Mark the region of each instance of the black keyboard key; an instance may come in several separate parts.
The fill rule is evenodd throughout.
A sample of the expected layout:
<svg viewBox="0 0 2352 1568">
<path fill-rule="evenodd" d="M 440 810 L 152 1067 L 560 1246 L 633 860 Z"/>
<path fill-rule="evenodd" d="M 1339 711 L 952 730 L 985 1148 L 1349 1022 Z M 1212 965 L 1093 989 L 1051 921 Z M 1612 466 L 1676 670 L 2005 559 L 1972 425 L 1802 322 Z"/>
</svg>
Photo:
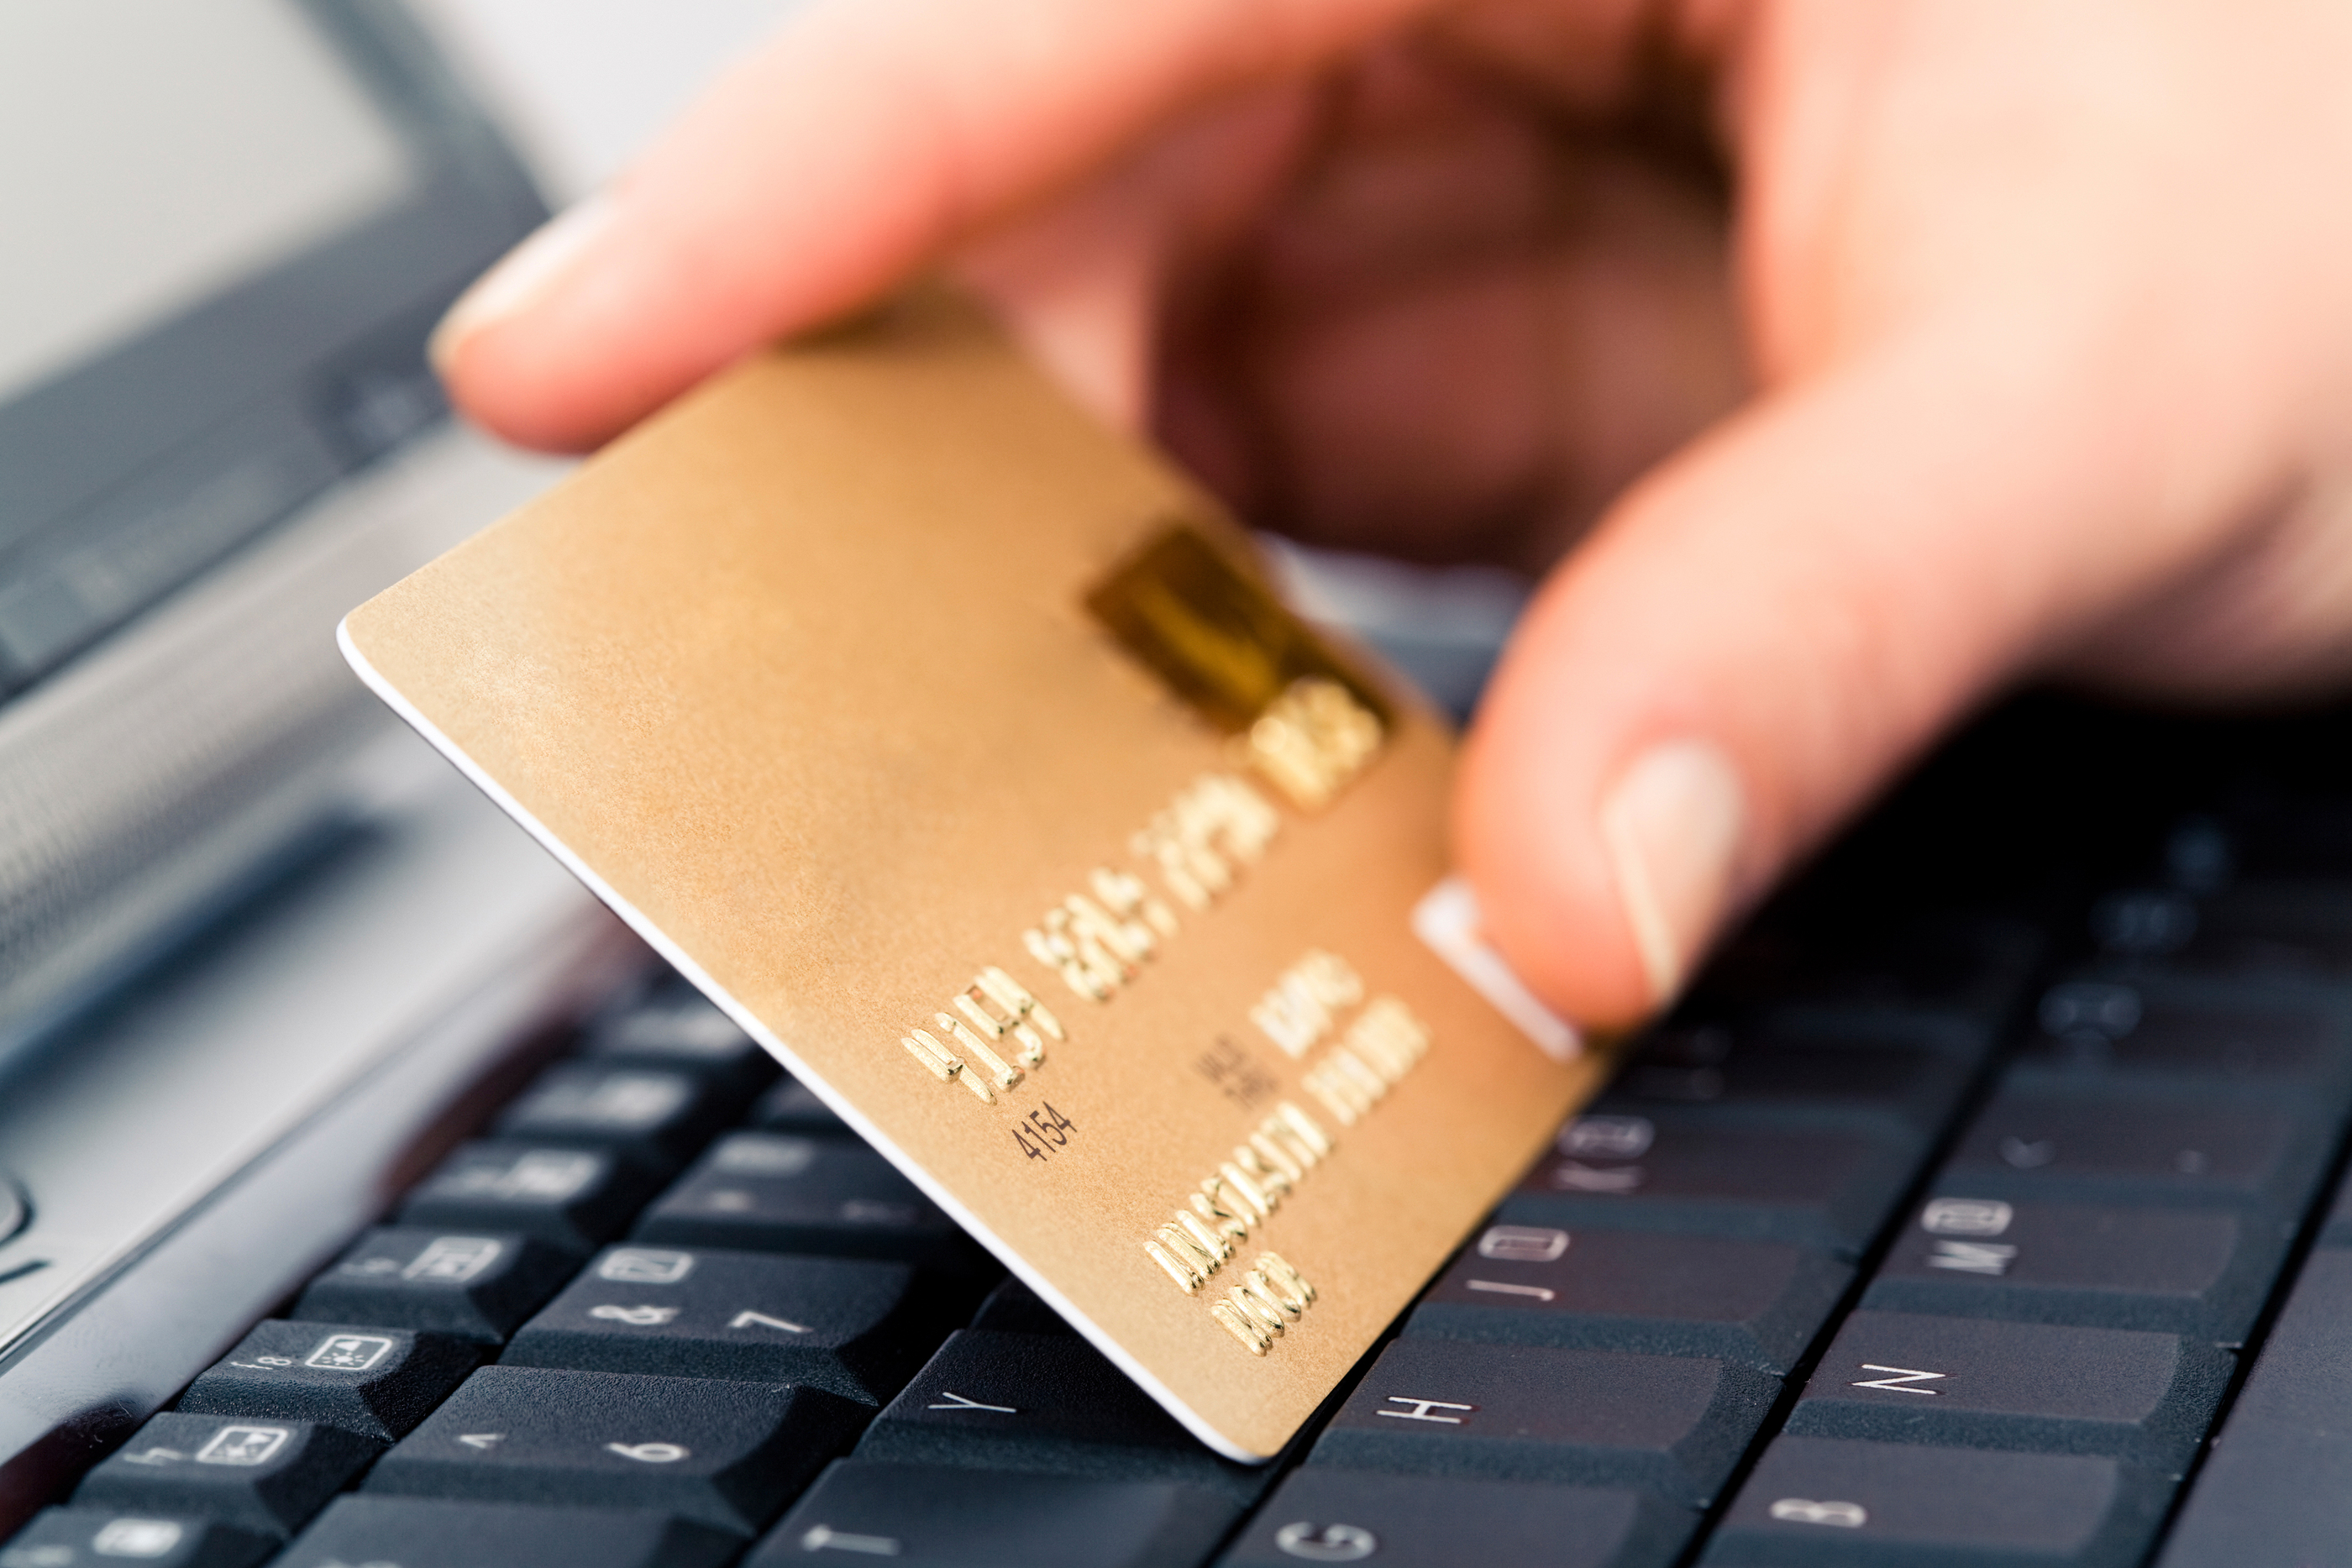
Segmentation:
<svg viewBox="0 0 2352 1568">
<path fill-rule="evenodd" d="M 1869 1244 L 1911 1174 L 1910 1145 L 1855 1131 L 1695 1126 L 1638 1116 L 1595 1115 L 1579 1117 L 1561 1129 L 1552 1152 L 1531 1171 L 1496 1216 L 1508 1223 L 1576 1229 L 1589 1225 L 1790 1242 L 1855 1253 Z"/>
<path fill-rule="evenodd" d="M 412 1429 L 484 1359 L 481 1345 L 459 1337 L 403 1329 L 270 1320 L 258 1326 L 184 1392 L 175 1408 L 195 1414 L 315 1422 L 388 1444 Z"/>
<path fill-rule="evenodd" d="M 751 1126 L 758 1130 L 809 1135 L 849 1136 L 852 1130 L 810 1088 L 795 1080 L 786 1079 L 769 1089 L 756 1103 L 747 1119 Z"/>
<path fill-rule="evenodd" d="M 2110 892 L 2095 902 L 2087 915 L 2088 933 L 2096 949 L 2110 961 L 2109 967 L 2146 967 L 2153 960 L 2176 957 L 2188 948 L 2199 934 L 2201 922 L 2197 898 L 2192 892 L 2168 887 L 2127 887 Z"/>
<path fill-rule="evenodd" d="M 204 1517 L 281 1539 L 300 1527 L 380 1452 L 382 1445 L 338 1428 L 296 1421 L 256 1422 L 172 1412 L 152 1416 L 120 1450 L 89 1472 L 70 1500 L 77 1508 Z"/>
<path fill-rule="evenodd" d="M 609 1152 L 496 1140 L 463 1144 L 414 1190 L 399 1210 L 401 1223 L 446 1230 L 474 1229 L 521 1232 L 583 1255 L 620 1233 L 657 1187 L 651 1175 Z"/>
<path fill-rule="evenodd" d="M 2243 883 L 2199 898 L 2173 890 L 2127 889 L 2102 899 L 2092 908 L 2092 937 L 2119 969 L 2298 981 L 2335 981 L 2352 974 L 2352 887 L 2340 883 L 2283 881 Z"/>
<path fill-rule="evenodd" d="M 881 1156 L 865 1145 L 846 1140 L 740 1132 L 722 1139 L 653 1206 L 637 1226 L 635 1237 L 649 1243 L 887 1259 L 944 1268 L 978 1268 L 980 1257 L 962 1231 Z"/>
<path fill-rule="evenodd" d="M 2150 1333 L 1863 1311 L 1843 1322 L 1783 1428 L 1790 1434 L 2108 1456 L 2177 1473 L 2200 1442 L 2236 1364 L 2229 1354 L 2205 1343 Z"/>
<path fill-rule="evenodd" d="M 1704 1506 L 1748 1448 L 1780 1390 L 1779 1380 L 1754 1370 L 1709 1360 L 1404 1338 L 1387 1346 L 1316 1444 L 1310 1463 L 1356 1469 L 1643 1488 L 1686 1503 Z"/>
<path fill-rule="evenodd" d="M 0 1546 L 0 1568 L 89 1568 L 132 1560 L 158 1568 L 253 1568 L 278 1549 L 272 1536 L 200 1518 L 77 1508 L 52 1508 L 37 1516 L 23 1531 Z"/>
<path fill-rule="evenodd" d="M 1220 1568 L 1298 1568 L 1301 1563 L 1369 1561 L 1377 1568 L 1459 1568 L 1465 1564 L 1543 1564 L 1545 1568 L 1666 1568 L 1697 1523 L 1696 1515 L 1638 1491 L 1552 1483 L 1422 1478 L 1353 1472 L 1317 1467 L 1298 1470 L 1286 1479 L 1220 1563 Z"/>
<path fill-rule="evenodd" d="M 1238 1510 L 1234 1503 L 1215 1492 L 1173 1483 L 1013 1473 L 992 1474 L 961 1469 L 881 1463 L 855 1458 L 834 1464 L 746 1561 L 744 1568 L 886 1560 L 906 1568 L 1193 1568 L 1222 1537 Z"/>
<path fill-rule="evenodd" d="M 740 1534 L 650 1511 L 596 1507 L 549 1508 L 515 1504 L 363 1494 L 340 1498 L 299 1537 L 272 1568 L 359 1568 L 406 1564 L 420 1568 L 720 1568 L 742 1549 Z"/>
<path fill-rule="evenodd" d="M 728 1107 L 743 1104 L 780 1076 L 782 1069 L 763 1048 L 709 999 L 683 985 L 666 988 L 646 1000 L 598 1021 L 589 1030 L 580 1058 L 597 1065 L 689 1072 L 703 1080 Z"/>
<path fill-rule="evenodd" d="M 367 1323 L 445 1332 L 485 1341 L 501 1341 L 535 1311 L 576 1267 L 576 1260 L 536 1239 L 511 1232 L 446 1233 L 432 1228 L 394 1227 L 371 1230 L 304 1291 L 293 1315 L 307 1321 Z"/>
<path fill-rule="evenodd" d="M 1208 1487 L 1242 1499 L 1255 1494 L 1262 1474 L 1216 1458 L 1085 1340 L 1067 1334 L 1036 1335 L 967 1330 L 954 1333 L 867 1429 L 856 1452 L 858 1459 L 969 1466 L 1130 1479 L 1160 1479 Z"/>
<path fill-rule="evenodd" d="M 366 1483 L 370 1492 L 564 1506 L 596 1506 L 650 1510 L 743 1533 L 755 1531 L 850 1440 L 863 1410 L 849 1400 L 810 1388 L 499 1365 L 478 1370 L 432 1417 L 381 1459 Z"/>
<path fill-rule="evenodd" d="M 877 1406 L 889 1398 L 917 1369 L 948 1329 L 938 1291 L 923 1291 L 909 1267 L 880 1261 L 631 1247 L 611 1249 L 518 1333 L 501 1359 L 507 1364 L 809 1385 Z"/>
<path fill-rule="evenodd" d="M 1970 1075 L 1970 1062 L 1948 1052 L 1877 1040 L 1850 1041 L 1775 1038 L 1709 1025 L 1661 1030 L 1638 1047 L 1592 1111 L 1595 1114 L 1653 1116 L 1697 1113 L 1706 1124 L 1794 1128 L 1852 1127 L 1917 1141 L 1937 1134 L 1955 1108 Z"/>
<path fill-rule="evenodd" d="M 1440 1280 L 1408 1321 L 1408 1335 L 1715 1358 L 1784 1375 L 1811 1339 L 1844 1290 L 1852 1270 L 1825 1253 L 1785 1245 L 1654 1234 L 1501 1225 L 1489 1227 Z"/>
<path fill-rule="evenodd" d="M 495 1123 L 495 1132 L 503 1139 L 606 1149 L 656 1175 L 667 1175 L 686 1162 L 724 1122 L 729 1107 L 709 1083 L 692 1073 L 575 1061 L 559 1063 L 543 1071 Z"/>
<path fill-rule="evenodd" d="M 2273 881 L 2284 877 L 2352 879 L 2352 801 L 2286 796 L 2235 804 L 2224 819 L 2200 813 L 2183 817 L 2168 836 L 2165 859 L 2174 880 L 2183 885 L 2213 889 L 2226 886 L 2231 880 Z"/>
<path fill-rule="evenodd" d="M 2352 1402 L 2352 1251 L 2323 1247 L 2308 1257 L 2183 1507 L 2160 1561 L 2161 1568 L 2233 1568 L 2249 1563 L 2341 1563 L 2352 1550 L 2352 1429 L 2344 1417 Z"/>
<path fill-rule="evenodd" d="M 2126 1568 L 2143 1554 L 2168 1501 L 2170 1480 L 2108 1458 L 1790 1437 L 1775 1440 L 1763 1455 L 1699 1560 L 1712 1568 L 1833 1568 L 1842 1564 L 1906 1568 L 1997 1563 L 2007 1568 Z"/>
<path fill-rule="evenodd" d="M 971 1329 L 1025 1333 L 1075 1333 L 1064 1319 L 1017 1279 L 1008 1278 L 988 1294 L 968 1325 Z"/>
<path fill-rule="evenodd" d="M 1860 1030 L 1943 1045 L 1969 1055 L 1982 1052 L 2009 1019 L 2047 943 L 2042 932 L 2029 923 L 1992 915 L 1942 914 L 1899 920 L 1891 926 L 1874 910 L 1868 928 L 1822 932 L 1808 938 L 1765 924 L 1742 934 L 1716 956 L 1697 981 L 1689 1012 L 1728 1012 L 1793 1030 L 1843 1034 Z"/>
<path fill-rule="evenodd" d="M 2032 1088 L 2101 1087 L 2117 1083 L 2176 1089 L 2184 1093 L 2208 1095 L 2225 1089 L 2275 1096 L 2337 1098 L 2352 1064 L 2352 1037 L 2343 1009 L 2304 991 L 2242 986 L 2081 978 L 2054 985 L 2041 997 L 2036 1021 L 2007 1074 L 2011 1083 Z"/>
<path fill-rule="evenodd" d="M 1864 1305 L 1884 1310 L 2149 1331 L 2234 1343 L 2252 1327 L 2294 1232 L 2290 1223 L 2241 1211 L 2088 1206 L 1941 1195 L 1926 1204 L 1895 1242 L 1865 1291 Z"/>
<path fill-rule="evenodd" d="M 1994 1196 L 2155 1202 L 2261 1204 L 2298 1212 L 2307 1204 L 2327 1153 L 2325 1125 L 2285 1106 L 2192 1102 L 2126 1094 L 2047 1096 L 2013 1091 L 1999 1093 L 1965 1132 L 1946 1168 L 1946 1184 Z"/>
</svg>

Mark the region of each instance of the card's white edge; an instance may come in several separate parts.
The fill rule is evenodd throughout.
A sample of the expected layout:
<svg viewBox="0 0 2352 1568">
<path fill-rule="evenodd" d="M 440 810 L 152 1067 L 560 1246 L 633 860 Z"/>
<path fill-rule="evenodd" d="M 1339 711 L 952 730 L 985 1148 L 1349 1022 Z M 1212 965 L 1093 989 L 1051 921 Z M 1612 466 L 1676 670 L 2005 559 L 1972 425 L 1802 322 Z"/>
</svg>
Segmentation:
<svg viewBox="0 0 2352 1568">
<path fill-rule="evenodd" d="M 685 976 L 924 1193 L 1205 1445 L 1229 1459 L 1250 1465 L 1268 1464 L 1276 1455 L 1253 1453 L 1228 1439 L 1130 1355 L 887 1137 L 676 945 L 649 919 L 599 876 L 383 677 L 352 642 L 347 617 L 337 625 L 337 644 L 361 681 L 527 831 L 677 971 Z"/>
<path fill-rule="evenodd" d="M 1551 1061 L 1566 1067 L 1582 1054 L 1584 1039 L 1573 1024 L 1553 1012 L 1536 998 L 1499 953 L 1479 933 L 1480 915 L 1475 895 L 1466 880 L 1457 873 L 1442 878 L 1412 908 L 1409 922 L 1416 936 Z"/>
</svg>

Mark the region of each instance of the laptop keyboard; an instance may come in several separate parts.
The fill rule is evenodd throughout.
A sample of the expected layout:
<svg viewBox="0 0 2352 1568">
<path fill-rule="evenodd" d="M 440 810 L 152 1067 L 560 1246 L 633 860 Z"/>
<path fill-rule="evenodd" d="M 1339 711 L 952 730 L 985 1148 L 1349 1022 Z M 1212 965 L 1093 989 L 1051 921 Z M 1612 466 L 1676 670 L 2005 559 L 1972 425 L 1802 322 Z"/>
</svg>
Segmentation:
<svg viewBox="0 0 2352 1568">
<path fill-rule="evenodd" d="M 2352 863 L 2323 835 L 2244 833 L 2197 818 L 2149 851 L 2148 873 L 2035 918 L 1952 907 L 1758 924 L 1623 1062 L 1277 1465 L 1223 1462 L 1191 1438 L 709 1005 L 672 980 L 619 1000 L 300 1291 L 0 1550 L 0 1568 L 62 1568 L 126 1560 L 207 1568 L 712 1568 L 836 1563 L 1133 1568 L 1491 1564 L 2210 1565 L 2352 1559 L 2352 1199 L 2332 1195 L 2352 1105 Z"/>
</svg>

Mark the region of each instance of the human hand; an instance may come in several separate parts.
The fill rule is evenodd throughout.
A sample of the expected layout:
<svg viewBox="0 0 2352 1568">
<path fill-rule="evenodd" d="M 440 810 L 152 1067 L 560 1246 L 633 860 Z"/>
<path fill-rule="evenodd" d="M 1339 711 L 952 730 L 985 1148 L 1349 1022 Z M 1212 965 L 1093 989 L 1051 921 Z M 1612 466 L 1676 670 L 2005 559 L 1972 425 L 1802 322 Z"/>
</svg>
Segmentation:
<svg viewBox="0 0 2352 1568">
<path fill-rule="evenodd" d="M 2352 670 L 2352 10 L 2318 0 L 2227 6 L 2180 0 L 824 0 L 727 79 L 605 198 L 561 220 L 460 303 L 436 346 L 458 403 L 494 430 L 535 445 L 593 444 L 757 343 L 839 315 L 946 260 L 1107 417 L 1156 431 L 1254 521 L 1318 541 L 1542 566 L 1564 550 L 1513 641 L 1465 751 L 1454 838 L 1494 938 L 1528 983 L 1574 1018 L 1622 1022 L 1669 997 L 1713 932 L 1956 717 L 2022 675 L 2049 673 L 2200 699 L 2299 692 Z"/>
</svg>

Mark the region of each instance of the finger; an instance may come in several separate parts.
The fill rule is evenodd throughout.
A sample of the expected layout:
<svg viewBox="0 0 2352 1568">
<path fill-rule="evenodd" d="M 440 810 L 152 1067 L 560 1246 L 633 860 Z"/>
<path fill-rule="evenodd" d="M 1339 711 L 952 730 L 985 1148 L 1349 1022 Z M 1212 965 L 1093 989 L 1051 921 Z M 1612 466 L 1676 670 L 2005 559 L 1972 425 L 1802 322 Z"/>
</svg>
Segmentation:
<svg viewBox="0 0 2352 1568">
<path fill-rule="evenodd" d="M 1202 458 L 1201 421 L 1162 423 L 1174 449 L 1216 481 L 1252 520 L 1303 540 L 1428 559 L 1484 559 L 1540 574 L 1631 482 L 1739 402 L 1746 389 L 1718 217 L 1699 197 L 1606 151 L 1587 152 L 1541 182 L 1570 214 L 1461 225 L 1449 250 L 1412 238 L 1384 246 L 1392 220 L 1383 184 L 1401 161 L 1475 174 L 1502 162 L 1480 141 L 1433 156 L 1364 156 L 1356 169 L 1318 170 L 1263 227 L 1266 239 L 1238 312 L 1215 317 L 1219 332 L 1170 343 L 1171 375 L 1201 386 L 1190 407 L 1221 412 L 1240 431 L 1223 443 L 1257 459 L 1236 485 Z M 1331 184 L 1376 187 L 1374 198 L 1323 199 Z M 1427 174 L 1408 167 L 1402 183 L 1417 197 Z"/>
<path fill-rule="evenodd" d="M 1317 119 L 1313 95 L 1290 83 L 1242 94 L 1157 133 L 1144 149 L 1062 198 L 961 248 L 949 267 L 956 280 L 987 301 L 1028 352 L 1085 405 L 1116 428 L 1139 434 L 1150 413 L 1160 323 L 1170 295 L 1187 293 L 1199 275 L 1222 269 L 1233 246 L 1290 178 L 1311 142 Z"/>
<path fill-rule="evenodd" d="M 956 281 L 994 307 L 996 316 L 1028 354 L 1083 405 L 1114 428 L 1136 434 L 1145 423 L 1153 320 L 1158 292 L 1160 225 L 1144 194 L 1121 183 L 1083 194 L 1002 235 L 989 236 L 957 257 L 950 269 Z"/>
<path fill-rule="evenodd" d="M 1077 0 L 839 0 L 803 15 L 762 52 L 730 75 L 628 175 L 582 215 L 567 215 L 477 287 L 436 336 L 436 357 L 461 408 L 505 435 L 531 444 L 577 447 L 601 440 L 751 346 L 865 303 L 955 243 L 1101 165 L 1151 127 L 1192 104 L 1310 67 L 1392 24 L 1430 0 L 1170 0 L 1135 7 Z"/>
<path fill-rule="evenodd" d="M 2186 452 L 2148 377 L 2088 350 L 2053 367 L 2051 346 L 2076 340 L 2067 323 L 2013 310 L 1907 340 L 1759 403 L 1645 480 L 1545 588 L 1507 653 L 1468 750 L 1455 821 L 1457 845 L 1498 946 L 1533 987 L 1574 1018 L 1626 1022 L 1671 997 L 1719 925 L 1950 721 L 2051 646 L 2063 628 L 2093 620 L 2181 570 L 2263 476 L 2244 464 L 2150 463 L 2149 453 Z"/>
</svg>

